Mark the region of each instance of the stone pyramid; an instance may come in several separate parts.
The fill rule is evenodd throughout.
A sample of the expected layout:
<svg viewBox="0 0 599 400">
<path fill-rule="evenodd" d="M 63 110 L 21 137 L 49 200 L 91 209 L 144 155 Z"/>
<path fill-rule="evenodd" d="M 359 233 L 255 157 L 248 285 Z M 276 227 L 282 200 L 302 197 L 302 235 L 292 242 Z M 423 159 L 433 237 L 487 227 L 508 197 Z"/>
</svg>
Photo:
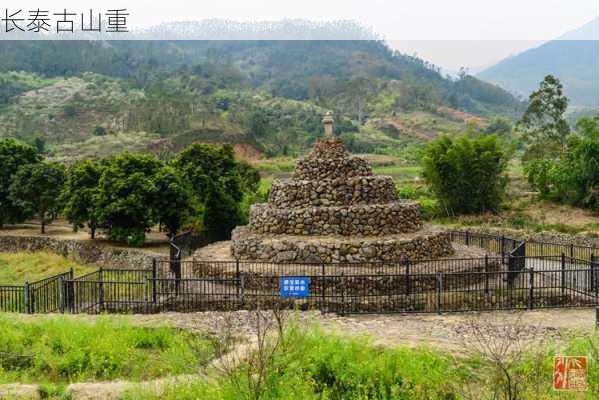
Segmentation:
<svg viewBox="0 0 599 400">
<path fill-rule="evenodd" d="M 248 226 L 235 228 L 232 237 L 232 255 L 239 259 L 284 262 L 332 262 L 397 261 L 409 259 L 434 258 L 451 254 L 453 250 L 447 233 L 423 227 L 418 203 L 399 200 L 391 177 L 374 175 L 371 167 L 365 159 L 348 155 L 341 138 L 327 137 L 318 141 L 309 155 L 298 161 L 292 178 L 274 181 L 269 196 L 268 202 L 252 206 Z"/>
</svg>

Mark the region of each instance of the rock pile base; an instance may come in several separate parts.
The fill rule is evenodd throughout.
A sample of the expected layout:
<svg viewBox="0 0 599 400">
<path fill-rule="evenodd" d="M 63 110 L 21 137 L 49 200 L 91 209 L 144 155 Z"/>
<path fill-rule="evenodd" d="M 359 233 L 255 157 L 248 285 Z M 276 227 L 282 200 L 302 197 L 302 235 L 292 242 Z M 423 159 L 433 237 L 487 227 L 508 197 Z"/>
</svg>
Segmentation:
<svg viewBox="0 0 599 400">
<path fill-rule="evenodd" d="M 453 254 L 453 247 L 448 233 L 431 228 L 426 228 L 414 233 L 387 235 L 383 237 L 373 237 L 351 238 L 340 236 L 267 235 L 254 233 L 245 227 L 238 227 L 233 231 L 232 244 L 232 254 L 236 259 L 276 262 L 310 262 L 343 263 L 412 260 L 418 260 L 430 258 L 439 258 Z"/>
</svg>

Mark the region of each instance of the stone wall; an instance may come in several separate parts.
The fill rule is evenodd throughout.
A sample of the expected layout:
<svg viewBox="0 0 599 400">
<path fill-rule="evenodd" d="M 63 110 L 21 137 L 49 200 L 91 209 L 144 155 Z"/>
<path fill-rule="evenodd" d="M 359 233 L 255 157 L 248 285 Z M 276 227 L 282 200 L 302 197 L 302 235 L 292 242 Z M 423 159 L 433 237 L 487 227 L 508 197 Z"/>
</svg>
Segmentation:
<svg viewBox="0 0 599 400">
<path fill-rule="evenodd" d="M 373 172 L 368 162 L 364 159 L 357 157 L 349 157 L 351 158 L 327 159 L 313 159 L 307 158 L 298 161 L 293 175 L 293 179 L 304 180 L 343 179 L 360 176 L 372 176 Z"/>
<path fill-rule="evenodd" d="M 86 241 L 70 240 L 39 236 L 20 236 L 0 235 L 0 252 L 41 251 L 49 251 L 67 257 L 72 258 L 83 263 L 93 263 L 105 268 L 151 268 L 153 258 L 161 259 L 168 258 L 163 254 L 153 253 L 132 249 L 123 249 L 110 247 L 91 241 Z"/>
<path fill-rule="evenodd" d="M 310 153 L 306 158 L 311 159 L 334 159 L 345 158 L 349 156 L 341 138 L 335 137 L 326 138 L 317 140 L 313 148 Z"/>
<path fill-rule="evenodd" d="M 534 241 L 563 244 L 568 245 L 572 244 L 580 246 L 599 247 L 599 235 L 590 232 L 577 234 L 570 234 L 552 231 L 548 231 L 538 232 L 505 228 L 483 227 L 467 227 L 463 228 L 459 228 L 456 230 L 465 231 L 469 231 L 475 233 L 480 233 L 500 236 L 504 235 L 515 239 L 529 241 Z"/>
<path fill-rule="evenodd" d="M 407 258 L 414 260 L 421 259 L 432 259 L 454 254 L 449 234 L 445 232 L 438 232 L 422 231 L 417 234 L 401 237 L 388 236 L 384 238 L 369 238 L 348 240 L 344 238 L 327 237 L 317 238 L 302 238 L 294 236 L 268 236 L 252 233 L 244 227 L 238 227 L 233 232 L 232 250 L 233 256 L 243 260 L 249 260 L 279 262 L 311 262 L 320 261 L 329 263 L 354 262 L 398 261 Z"/>
<path fill-rule="evenodd" d="M 300 180 L 277 180 L 273 182 L 270 192 L 269 204 L 280 208 L 318 206 L 331 206 L 373 204 L 382 204 L 397 201 L 397 196 L 394 183 L 391 177 L 385 176 L 369 176 L 345 179 L 323 180 L 306 181 Z"/>
<path fill-rule="evenodd" d="M 413 202 L 396 202 L 394 203 L 335 207 L 281 208 L 276 208 L 268 204 L 257 204 L 251 207 L 249 225 L 255 233 L 274 234 L 320 235 L 367 236 L 376 236 L 400 233 L 413 232 L 422 227 L 419 205 Z"/>
</svg>

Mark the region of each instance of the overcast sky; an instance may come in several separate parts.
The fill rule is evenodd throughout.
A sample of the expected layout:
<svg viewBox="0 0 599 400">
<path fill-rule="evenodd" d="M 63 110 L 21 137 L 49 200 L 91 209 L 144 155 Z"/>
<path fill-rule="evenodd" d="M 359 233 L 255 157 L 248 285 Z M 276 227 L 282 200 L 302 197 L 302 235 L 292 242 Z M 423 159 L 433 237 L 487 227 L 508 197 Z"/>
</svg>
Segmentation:
<svg viewBox="0 0 599 400">
<path fill-rule="evenodd" d="M 320 21 L 343 19 L 354 20 L 367 26 L 393 43 L 393 46 L 410 53 L 416 52 L 434 63 L 450 69 L 456 69 L 460 66 L 477 67 L 492 63 L 508 55 L 557 37 L 568 31 L 576 28 L 599 16 L 599 1 L 595 0 L 356 0 L 211 0 L 200 1 L 180 0 L 156 1 L 122 0 L 94 0 L 90 1 L 72 0 L 49 1 L 45 0 L 6 0 L 0 8 L 17 9 L 29 9 L 46 8 L 53 12 L 66 8 L 79 13 L 90 8 L 100 11 L 110 8 L 126 8 L 130 11 L 129 24 L 133 27 L 147 27 L 164 22 L 218 18 L 242 21 L 259 21 L 298 18 Z M 439 41 L 451 41 L 444 44 Z"/>
</svg>

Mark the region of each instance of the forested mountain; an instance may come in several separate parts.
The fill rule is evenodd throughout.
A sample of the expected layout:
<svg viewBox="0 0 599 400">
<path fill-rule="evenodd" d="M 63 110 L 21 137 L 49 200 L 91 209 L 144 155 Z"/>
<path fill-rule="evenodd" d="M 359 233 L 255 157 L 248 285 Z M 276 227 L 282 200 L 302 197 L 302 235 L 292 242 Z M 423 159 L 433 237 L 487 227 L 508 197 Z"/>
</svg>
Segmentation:
<svg viewBox="0 0 599 400">
<path fill-rule="evenodd" d="M 566 94 L 570 99 L 572 105 L 583 107 L 599 107 L 599 17 L 585 25 L 541 46 L 526 51 L 513 57 L 508 58 L 478 74 L 479 78 L 501 85 L 503 88 L 522 95 L 527 95 L 536 88 L 546 75 L 551 74 L 557 77 L 563 83 Z"/>
<path fill-rule="evenodd" d="M 529 93 L 536 88 L 546 75 L 551 74 L 557 77 L 563 84 L 567 95 L 575 106 L 599 106 L 599 41 L 577 40 L 559 40 L 549 42 L 539 47 L 525 52 L 517 56 L 507 59 L 477 75 L 481 78 L 496 83 L 509 90 L 522 94 Z"/>
<path fill-rule="evenodd" d="M 115 145 L 130 140 L 136 145 L 158 146 L 167 152 L 194 141 L 223 141 L 248 144 L 269 155 L 302 151 L 321 133 L 320 117 L 325 110 L 332 110 L 337 118 L 337 131 L 346 133 L 356 150 L 371 151 L 373 146 L 391 147 L 406 137 L 426 137 L 440 131 L 462 130 L 464 122 L 497 115 L 519 115 L 522 103 L 500 88 L 469 76 L 454 80 L 443 77 L 436 68 L 421 60 L 394 52 L 381 41 L 14 41 L 1 41 L 0 48 L 0 135 L 8 135 L 73 152 L 78 148 L 95 147 L 101 141 Z"/>
</svg>

